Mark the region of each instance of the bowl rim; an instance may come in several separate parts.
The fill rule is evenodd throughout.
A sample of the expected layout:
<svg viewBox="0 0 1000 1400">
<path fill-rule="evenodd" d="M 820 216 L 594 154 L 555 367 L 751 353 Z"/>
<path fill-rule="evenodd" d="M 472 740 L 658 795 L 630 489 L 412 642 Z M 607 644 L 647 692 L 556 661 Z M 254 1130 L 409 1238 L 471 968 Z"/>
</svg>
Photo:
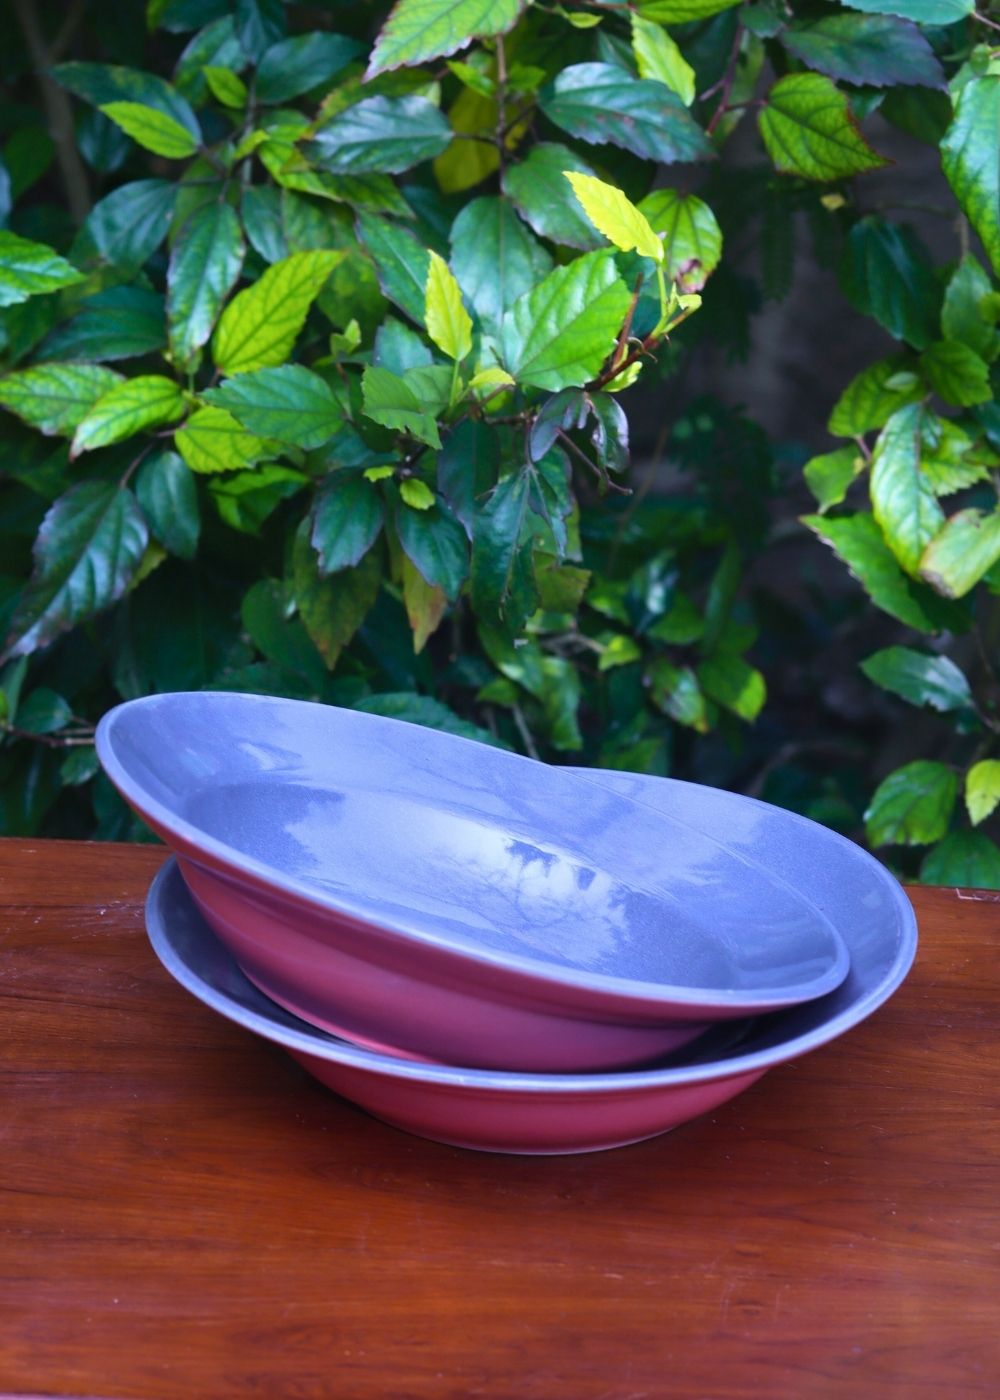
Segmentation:
<svg viewBox="0 0 1000 1400">
<path fill-rule="evenodd" d="M 590 1095 L 680 1087 L 763 1072 L 832 1041 L 870 1016 L 899 988 L 913 964 L 917 946 L 917 919 L 903 889 L 884 868 L 849 840 L 820 827 L 832 840 L 847 846 L 868 859 L 885 877 L 886 887 L 892 898 L 894 956 L 882 976 L 852 1003 L 818 1025 L 759 1050 L 693 1065 L 641 1070 L 563 1074 L 489 1070 L 407 1060 L 358 1046 L 301 1023 L 301 1030 L 240 1004 L 234 997 L 212 985 L 179 954 L 170 935 L 167 901 L 180 897 L 190 903 L 190 914 L 200 922 L 203 936 L 239 972 L 237 962 L 200 915 L 184 883 L 174 855 L 165 862 L 151 884 L 145 904 L 145 922 L 151 946 L 167 972 L 201 1002 L 230 1021 L 290 1051 L 375 1074 L 448 1088 L 472 1089 L 489 1094 L 509 1093 Z M 267 1004 L 267 997 L 246 980 L 251 993 Z M 293 1020 L 291 1014 L 275 1006 L 275 1013 Z"/>
<path fill-rule="evenodd" d="M 774 885 L 787 889 L 831 934 L 834 956 L 826 972 L 790 986 L 743 989 L 707 988 L 648 981 L 583 970 L 522 955 L 460 945 L 428 929 L 408 930 L 383 923 L 344 899 L 333 899 L 321 889 L 288 875 L 207 832 L 149 794 L 115 752 L 115 729 L 127 714 L 185 700 L 250 702 L 354 716 L 373 727 L 395 730 L 408 721 L 337 706 L 283 697 L 228 691 L 169 691 L 125 701 L 106 712 L 96 727 L 96 753 L 105 773 L 122 796 L 175 851 L 217 876 L 233 881 L 241 877 L 262 894 L 285 897 L 313 912 L 344 915 L 360 920 L 379 940 L 412 950 L 417 945 L 490 972 L 505 981 L 529 982 L 540 997 L 565 991 L 576 1006 L 596 998 L 604 1007 L 645 1012 L 675 1009 L 688 1020 L 694 1012 L 746 1011 L 747 1015 L 803 1004 L 838 988 L 850 970 L 850 954 L 840 930 L 801 892 L 751 858 L 730 849 L 723 840 L 694 828 L 702 839 L 717 845 L 731 860 L 754 867 Z M 597 780 L 569 766 L 548 765 L 508 750 L 497 750 L 504 762 L 543 768 L 608 792 Z M 480 742 L 444 731 L 431 731 L 449 744 L 482 749 Z M 647 803 L 611 791 L 617 801 L 649 811 Z M 796 816 L 770 804 L 758 803 L 780 818 Z M 756 801 L 736 794 L 723 794 L 742 802 Z M 682 817 L 670 817 L 677 824 L 690 827 Z M 800 817 L 807 827 L 818 828 L 818 824 Z"/>
</svg>

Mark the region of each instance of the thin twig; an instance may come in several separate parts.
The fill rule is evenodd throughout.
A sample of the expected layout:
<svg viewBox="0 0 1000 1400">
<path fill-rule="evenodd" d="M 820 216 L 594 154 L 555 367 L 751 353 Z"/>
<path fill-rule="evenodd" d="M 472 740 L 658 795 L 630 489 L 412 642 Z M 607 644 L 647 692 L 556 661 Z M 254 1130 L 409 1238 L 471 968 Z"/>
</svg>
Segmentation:
<svg viewBox="0 0 1000 1400">
<path fill-rule="evenodd" d="M 76 223 L 81 224 L 90 211 L 91 201 L 88 178 L 76 146 L 72 108 L 68 96 L 48 74 L 52 63 L 52 55 L 45 41 L 34 0 L 11 0 L 12 7 L 20 25 L 37 78 L 46 112 L 49 130 L 65 188 L 71 214 Z"/>
</svg>

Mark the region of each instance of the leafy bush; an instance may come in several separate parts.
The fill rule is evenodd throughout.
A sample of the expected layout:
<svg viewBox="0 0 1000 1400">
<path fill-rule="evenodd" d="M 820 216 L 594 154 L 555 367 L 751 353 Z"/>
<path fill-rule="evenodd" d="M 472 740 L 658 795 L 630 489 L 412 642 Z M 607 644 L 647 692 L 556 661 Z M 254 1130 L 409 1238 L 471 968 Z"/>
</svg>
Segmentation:
<svg viewBox="0 0 1000 1400">
<path fill-rule="evenodd" d="M 252 0 L 150 0 L 144 21 L 102 0 L 74 7 L 50 34 L 28 0 L 9 0 L 7 79 L 0 249 L 3 469 L 1 830 L 129 836 L 137 829 L 95 767 L 93 722 L 115 701 L 161 689 L 227 688 L 301 696 L 412 719 L 555 760 L 676 773 L 754 790 L 851 831 L 866 800 L 869 841 L 901 848 L 929 846 L 925 878 L 1000 886 L 1000 850 L 980 827 L 1000 801 L 995 653 L 1000 567 L 1000 414 L 993 396 L 998 348 L 1000 25 L 965 0 L 854 0 L 852 4 L 664 0 L 540 5 L 518 0 L 401 0 L 393 7 Z M 732 249 L 753 238 L 766 296 L 785 292 L 802 222 L 851 303 L 899 344 L 842 386 L 828 425 L 838 444 L 804 466 L 817 506 L 803 521 L 862 585 L 817 586 L 797 603 L 759 582 L 799 513 L 798 459 L 717 398 L 687 400 L 684 380 L 709 345 L 744 354 L 757 295 Z M 862 671 L 889 694 L 947 716 L 919 732 L 916 753 L 873 792 L 863 731 L 845 743 L 820 701 L 801 734 L 802 690 L 847 620 L 879 615 L 896 620 Z M 865 204 L 865 181 L 882 166 L 877 125 L 939 149 L 959 254 L 938 267 L 913 230 Z M 630 487 L 628 425 L 637 412 L 663 422 L 656 462 Z M 827 746 L 834 755 L 817 770 L 797 758 Z"/>
</svg>

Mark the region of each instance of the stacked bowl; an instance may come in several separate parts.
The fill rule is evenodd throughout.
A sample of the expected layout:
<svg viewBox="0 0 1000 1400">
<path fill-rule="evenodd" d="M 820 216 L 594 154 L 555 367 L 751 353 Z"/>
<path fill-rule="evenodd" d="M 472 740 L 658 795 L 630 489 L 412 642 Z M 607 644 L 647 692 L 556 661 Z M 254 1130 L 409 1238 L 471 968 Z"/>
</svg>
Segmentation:
<svg viewBox="0 0 1000 1400">
<path fill-rule="evenodd" d="M 916 931 L 911 906 L 894 878 L 858 847 L 812 822 L 760 802 L 697 785 L 603 770 L 559 769 L 466 739 L 365 713 L 270 697 L 198 692 L 157 695 L 126 703 L 104 716 L 96 736 L 100 761 L 123 797 L 175 853 L 149 891 L 146 924 L 156 953 L 179 982 L 222 1015 L 283 1046 L 323 1083 L 396 1126 L 451 1144 L 504 1152 L 577 1152 L 611 1147 L 655 1135 L 719 1105 L 776 1065 L 827 1042 L 870 1014 L 901 983 L 915 955 Z"/>
</svg>

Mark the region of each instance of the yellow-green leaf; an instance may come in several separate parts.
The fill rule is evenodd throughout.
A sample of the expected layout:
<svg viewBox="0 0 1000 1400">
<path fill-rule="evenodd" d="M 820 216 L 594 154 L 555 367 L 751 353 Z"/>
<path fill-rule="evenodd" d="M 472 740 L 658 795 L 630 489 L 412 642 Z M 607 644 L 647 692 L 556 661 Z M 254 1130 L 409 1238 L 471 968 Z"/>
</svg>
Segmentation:
<svg viewBox="0 0 1000 1400">
<path fill-rule="evenodd" d="M 202 71 L 209 88 L 214 96 L 222 105 L 233 109 L 242 110 L 246 105 L 248 95 L 246 86 L 237 74 L 228 68 L 208 65 Z"/>
<path fill-rule="evenodd" d="M 887 161 L 869 146 L 859 130 L 846 96 L 829 78 L 817 73 L 793 73 L 780 78 L 772 87 L 758 119 L 764 144 L 778 171 L 819 181 L 835 180 L 884 166 Z"/>
<path fill-rule="evenodd" d="M 101 105 L 100 110 L 142 147 L 154 153 L 170 159 L 184 159 L 193 155 L 198 149 L 198 144 L 191 132 L 166 113 L 137 102 L 117 101 Z"/>
<path fill-rule="evenodd" d="M 0 404 L 28 424 L 48 436 L 70 434 L 100 398 L 123 379 L 117 372 L 99 365 L 56 362 L 37 365 L 0 378 Z"/>
<path fill-rule="evenodd" d="M 577 199 L 591 223 L 616 247 L 627 252 L 633 250 L 658 262 L 663 262 L 664 247 L 645 217 L 620 189 L 595 177 L 571 171 L 563 171 L 564 176 L 570 183 Z"/>
<path fill-rule="evenodd" d="M 83 452 L 122 441 L 147 428 L 174 421 L 183 415 L 185 404 L 181 389 L 173 380 L 157 375 L 146 375 L 127 379 L 108 390 L 93 406 L 78 424 L 69 455 L 74 458 Z"/>
<path fill-rule="evenodd" d="M 970 819 L 976 826 L 992 813 L 1000 802 L 1000 760 L 985 759 L 974 764 L 967 772 L 965 783 L 965 800 Z"/>
<path fill-rule="evenodd" d="M 676 43 L 662 27 L 632 12 L 632 46 L 640 76 L 662 82 L 680 97 L 690 107 L 696 94 L 695 70 L 687 63 Z"/>
<path fill-rule="evenodd" d="M 265 455 L 266 445 L 260 438 L 243 429 L 234 417 L 226 410 L 216 407 L 206 407 L 197 410 L 175 435 L 175 445 L 189 468 L 198 473 L 211 473 L 246 468 Z"/>
<path fill-rule="evenodd" d="M 418 478 L 406 478 L 400 484 L 400 494 L 405 504 L 414 509 L 422 511 L 430 509 L 435 503 L 434 495 L 426 484 Z"/>
<path fill-rule="evenodd" d="M 666 274 L 682 293 L 698 292 L 719 263 L 722 250 L 722 232 L 710 207 L 696 196 L 667 188 L 653 191 L 640 202 L 639 209 L 656 235 L 662 235 Z"/>
<path fill-rule="evenodd" d="M 435 252 L 431 250 L 425 292 L 425 322 L 428 334 L 435 345 L 451 358 L 457 361 L 462 359 L 471 351 L 471 319 L 463 304 L 460 289 L 457 282 L 444 260 Z"/>
<path fill-rule="evenodd" d="M 514 26 L 524 7 L 524 0 L 397 0 L 377 38 L 365 77 L 367 81 L 384 70 L 421 63 L 426 59 L 447 56 L 468 46 L 473 39 L 504 33 Z"/>
<path fill-rule="evenodd" d="M 254 285 L 243 290 L 228 304 L 221 317 L 213 339 L 213 352 L 216 365 L 228 375 L 281 364 L 287 360 L 312 304 L 333 268 L 347 255 L 345 250 L 298 251 L 268 268 Z"/>
</svg>

